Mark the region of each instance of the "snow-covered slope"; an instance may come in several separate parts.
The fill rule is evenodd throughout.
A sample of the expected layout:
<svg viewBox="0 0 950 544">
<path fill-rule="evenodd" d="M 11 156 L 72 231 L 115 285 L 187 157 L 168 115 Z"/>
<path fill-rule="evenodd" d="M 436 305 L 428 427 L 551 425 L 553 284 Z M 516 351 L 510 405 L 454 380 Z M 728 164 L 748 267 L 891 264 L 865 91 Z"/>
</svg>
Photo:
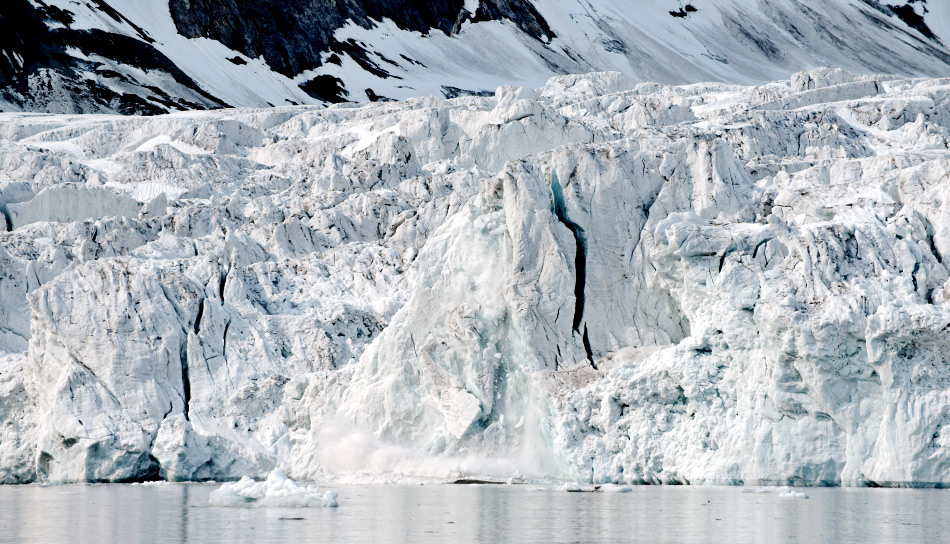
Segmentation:
<svg viewBox="0 0 950 544">
<path fill-rule="evenodd" d="M 945 2 L 856 0 L 648 0 L 635 2 L 614 0 L 478 0 L 422 3 L 391 0 L 348 2 L 265 0 L 226 2 L 196 0 L 8 0 L 0 12 L 0 108 L 13 111 L 150 113 L 222 106 L 256 107 L 407 98 L 424 95 L 490 94 L 498 84 L 540 86 L 553 75 L 614 69 L 632 80 L 682 84 L 706 81 L 759 84 L 820 66 L 837 66 L 854 72 L 939 77 L 950 74 L 950 22 Z"/>
<path fill-rule="evenodd" d="M 541 89 L 502 87 L 491 97 L 421 98 L 392 103 L 189 112 L 149 118 L 4 114 L 0 122 L 0 204 L 8 229 L 0 235 L 0 482 L 262 477 L 277 466 L 297 480 L 342 475 L 360 479 L 540 475 L 599 482 L 950 483 L 950 316 L 947 256 L 950 251 L 950 80 L 908 80 L 820 70 L 762 86 L 632 84 L 619 72 L 554 78 Z"/>
</svg>

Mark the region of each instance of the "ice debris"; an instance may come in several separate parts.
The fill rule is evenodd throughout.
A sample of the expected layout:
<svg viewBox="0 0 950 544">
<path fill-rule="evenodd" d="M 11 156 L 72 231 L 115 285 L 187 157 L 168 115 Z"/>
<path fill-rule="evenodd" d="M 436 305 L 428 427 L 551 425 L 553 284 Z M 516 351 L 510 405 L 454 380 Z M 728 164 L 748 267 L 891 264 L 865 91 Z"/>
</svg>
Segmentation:
<svg viewBox="0 0 950 544">
<path fill-rule="evenodd" d="M 338 507 L 337 493 L 333 491 L 322 491 L 314 485 L 303 486 L 291 479 L 279 468 L 274 468 L 264 481 L 256 481 L 246 476 L 236 482 L 225 484 L 210 494 L 209 501 L 212 506 L 231 507 L 310 507 L 315 506 Z"/>
<path fill-rule="evenodd" d="M 558 491 L 571 492 L 593 492 L 597 491 L 597 487 L 592 485 L 581 485 L 575 482 L 566 482 L 558 488 Z"/>
<path fill-rule="evenodd" d="M 799 491 L 792 490 L 791 488 L 787 488 L 777 495 L 782 498 L 795 499 L 808 499 L 809 497 L 806 493 Z"/>
<path fill-rule="evenodd" d="M 775 494 L 782 498 L 806 499 L 810 498 L 806 493 L 794 490 L 791 486 L 758 486 L 756 487 L 750 487 L 742 490 L 743 493 L 766 494 Z"/>
</svg>

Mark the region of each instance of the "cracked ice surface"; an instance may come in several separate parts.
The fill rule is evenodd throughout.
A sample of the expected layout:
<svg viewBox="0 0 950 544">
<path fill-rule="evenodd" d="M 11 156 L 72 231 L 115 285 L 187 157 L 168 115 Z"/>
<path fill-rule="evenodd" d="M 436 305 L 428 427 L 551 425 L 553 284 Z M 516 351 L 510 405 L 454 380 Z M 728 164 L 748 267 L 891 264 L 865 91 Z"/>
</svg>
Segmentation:
<svg viewBox="0 0 950 544">
<path fill-rule="evenodd" d="M 905 80 L 820 70 L 763 86 L 629 84 L 617 73 L 553 78 L 544 89 L 500 88 L 494 97 L 422 98 L 396 103 L 203 112 L 144 118 L 4 114 L 0 126 L 0 202 L 6 231 L 0 234 L 0 482 L 266 477 L 277 466 L 297 480 L 336 477 L 376 481 L 479 476 L 546 476 L 587 483 L 950 484 L 950 285 L 944 260 L 950 250 L 950 80 Z"/>
</svg>

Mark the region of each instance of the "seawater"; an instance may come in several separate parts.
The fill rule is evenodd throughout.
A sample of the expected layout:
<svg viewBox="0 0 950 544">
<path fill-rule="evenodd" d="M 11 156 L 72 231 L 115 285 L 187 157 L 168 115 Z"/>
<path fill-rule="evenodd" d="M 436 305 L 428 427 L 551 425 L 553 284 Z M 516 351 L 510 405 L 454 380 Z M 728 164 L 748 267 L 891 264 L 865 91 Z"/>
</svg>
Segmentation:
<svg viewBox="0 0 950 544">
<path fill-rule="evenodd" d="M 0 486 L 0 542 L 85 543 L 323 542 L 344 543 L 488 542 L 549 543 L 565 542 L 722 543 L 757 542 L 854 543 L 945 542 L 950 540 L 950 490 L 821 488 L 804 489 L 809 499 L 783 497 L 776 493 L 749 493 L 742 487 L 664 486 L 638 486 L 629 493 L 567 493 L 550 486 L 520 485 L 359 485 L 329 486 L 339 492 L 339 508 L 225 508 L 208 506 L 208 494 L 218 487 L 210 484 L 108 485 Z"/>
</svg>

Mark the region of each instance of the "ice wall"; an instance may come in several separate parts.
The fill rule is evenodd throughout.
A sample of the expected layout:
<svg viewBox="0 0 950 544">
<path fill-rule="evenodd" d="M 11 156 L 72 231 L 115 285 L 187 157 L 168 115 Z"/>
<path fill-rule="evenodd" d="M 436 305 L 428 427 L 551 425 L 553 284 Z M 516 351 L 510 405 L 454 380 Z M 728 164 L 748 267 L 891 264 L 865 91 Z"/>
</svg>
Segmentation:
<svg viewBox="0 0 950 544">
<path fill-rule="evenodd" d="M 0 241 L 0 478 L 6 482 L 263 477 L 277 466 L 296 479 L 337 477 L 363 480 L 546 475 L 573 481 L 675 483 L 950 484 L 944 422 L 950 413 L 948 278 L 950 158 L 950 81 L 874 78 L 821 69 L 765 86 L 629 84 L 612 72 L 554 78 L 542 89 L 500 87 L 494 97 L 420 98 L 398 103 L 221 111 L 146 118 L 5 116 L 0 155 L 0 210 L 34 209 L 33 221 L 9 223 Z M 84 198 L 55 200 L 54 196 L 102 193 L 116 203 L 94 210 Z"/>
</svg>

